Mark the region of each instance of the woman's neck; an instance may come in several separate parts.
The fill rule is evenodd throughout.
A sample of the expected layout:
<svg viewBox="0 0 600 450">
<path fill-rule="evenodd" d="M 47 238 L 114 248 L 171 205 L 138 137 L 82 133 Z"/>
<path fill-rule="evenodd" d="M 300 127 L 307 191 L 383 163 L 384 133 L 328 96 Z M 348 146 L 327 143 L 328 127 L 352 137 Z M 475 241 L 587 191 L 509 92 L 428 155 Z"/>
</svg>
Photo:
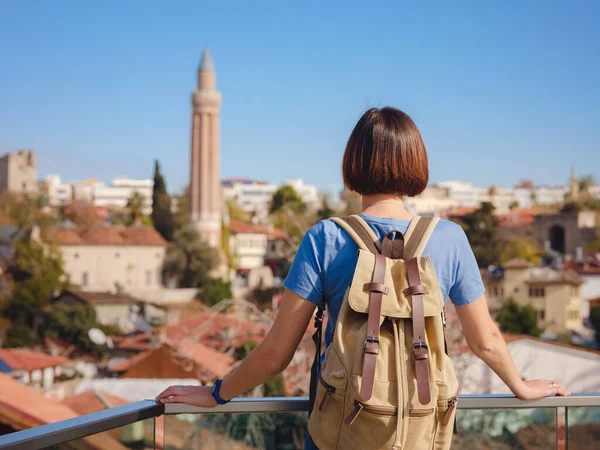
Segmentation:
<svg viewBox="0 0 600 450">
<path fill-rule="evenodd" d="M 411 219 L 414 216 L 406 210 L 402 197 L 397 195 L 381 194 L 369 195 L 362 196 L 362 213 L 373 216 L 392 218 L 403 220 Z"/>
</svg>

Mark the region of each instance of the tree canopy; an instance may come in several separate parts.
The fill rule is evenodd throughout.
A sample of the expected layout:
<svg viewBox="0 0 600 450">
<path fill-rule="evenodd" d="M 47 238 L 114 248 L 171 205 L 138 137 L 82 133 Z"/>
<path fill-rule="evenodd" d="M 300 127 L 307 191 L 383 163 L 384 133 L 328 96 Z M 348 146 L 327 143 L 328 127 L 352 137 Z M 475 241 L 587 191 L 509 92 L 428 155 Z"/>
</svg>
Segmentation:
<svg viewBox="0 0 600 450">
<path fill-rule="evenodd" d="M 537 314 L 534 308 L 530 305 L 521 306 L 515 302 L 513 298 L 509 298 L 502 306 L 499 311 L 496 319 L 502 331 L 510 333 L 527 335 L 536 337 L 540 335 L 542 331 L 538 326 Z"/>
<path fill-rule="evenodd" d="M 198 287 L 209 277 L 209 273 L 216 267 L 219 261 L 218 251 L 210 246 L 206 242 L 202 240 L 198 231 L 191 228 L 186 228 L 177 231 L 167 248 L 165 259 L 163 266 L 163 275 L 166 280 L 171 280 L 179 287 Z"/>
<path fill-rule="evenodd" d="M 152 212 L 151 216 L 154 227 L 166 241 L 172 241 L 174 230 L 174 221 L 171 209 L 171 200 L 167 190 L 165 181 L 160 171 L 160 166 L 157 159 L 155 163 L 154 181 L 152 201 Z"/>
<path fill-rule="evenodd" d="M 488 267 L 489 265 L 498 263 L 501 257 L 500 248 L 499 219 L 494 215 L 495 207 L 489 202 L 484 202 L 479 209 L 471 213 L 465 215 L 462 219 L 462 225 L 468 238 L 477 261 L 480 267 Z"/>
<path fill-rule="evenodd" d="M 501 263 L 505 263 L 510 260 L 516 258 L 521 258 L 526 260 L 535 265 L 539 263 L 541 251 L 540 247 L 535 240 L 517 237 L 516 235 L 501 243 L 502 245 L 502 249 L 500 261 Z"/>
</svg>

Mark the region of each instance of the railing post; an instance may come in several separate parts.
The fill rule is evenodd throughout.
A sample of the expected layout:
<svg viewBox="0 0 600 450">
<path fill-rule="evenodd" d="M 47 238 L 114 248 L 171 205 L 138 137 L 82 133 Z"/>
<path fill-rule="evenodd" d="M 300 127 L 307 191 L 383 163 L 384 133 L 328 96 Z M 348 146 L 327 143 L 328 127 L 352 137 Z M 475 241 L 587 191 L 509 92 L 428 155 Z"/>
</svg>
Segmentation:
<svg viewBox="0 0 600 450">
<path fill-rule="evenodd" d="M 155 418 L 155 450 L 164 450 L 166 442 L 166 415 L 162 415 Z"/>
<path fill-rule="evenodd" d="M 566 450 L 566 442 L 565 438 L 566 428 L 565 424 L 566 424 L 565 418 L 566 414 L 566 407 L 555 407 L 556 415 L 556 446 L 557 450 Z"/>
</svg>

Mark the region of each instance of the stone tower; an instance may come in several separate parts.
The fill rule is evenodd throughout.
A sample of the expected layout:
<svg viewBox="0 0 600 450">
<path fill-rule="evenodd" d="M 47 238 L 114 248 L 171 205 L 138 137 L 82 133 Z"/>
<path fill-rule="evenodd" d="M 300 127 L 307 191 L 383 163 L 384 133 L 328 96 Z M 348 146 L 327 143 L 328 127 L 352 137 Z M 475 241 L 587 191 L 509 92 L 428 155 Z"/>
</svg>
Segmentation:
<svg viewBox="0 0 600 450">
<path fill-rule="evenodd" d="M 577 200 L 579 196 L 579 180 L 578 180 L 576 172 L 575 167 L 573 167 L 570 182 L 570 192 L 569 192 L 571 200 Z"/>
<path fill-rule="evenodd" d="M 221 248 L 221 225 L 222 205 L 220 175 L 220 142 L 219 144 L 221 94 L 216 89 L 216 74 L 214 65 L 209 51 L 205 48 L 197 73 L 197 88 L 192 94 L 191 170 L 190 187 L 189 216 L 190 225 L 198 230 L 204 240 L 212 246 L 217 248 Z"/>
</svg>

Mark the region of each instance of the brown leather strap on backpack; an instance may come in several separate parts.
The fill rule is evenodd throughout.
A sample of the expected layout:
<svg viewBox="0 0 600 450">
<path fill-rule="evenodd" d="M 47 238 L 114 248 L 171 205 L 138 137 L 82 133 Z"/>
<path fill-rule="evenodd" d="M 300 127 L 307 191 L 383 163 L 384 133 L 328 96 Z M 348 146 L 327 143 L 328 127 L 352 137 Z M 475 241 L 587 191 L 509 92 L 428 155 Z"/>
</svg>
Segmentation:
<svg viewBox="0 0 600 450">
<path fill-rule="evenodd" d="M 371 253 L 377 254 L 381 254 L 380 244 L 377 240 L 376 242 L 369 233 L 363 226 L 356 217 L 350 216 L 346 217 L 343 217 L 340 219 L 347 223 L 363 242 Z"/>
<path fill-rule="evenodd" d="M 404 254 L 404 258 L 407 260 L 413 257 L 415 252 L 433 219 L 430 217 L 421 217 L 415 227 L 409 238 L 407 243 L 405 243 Z"/>
<path fill-rule="evenodd" d="M 428 360 L 428 347 L 426 342 L 424 308 L 423 297 L 421 291 L 421 282 L 417 257 L 406 261 L 406 268 L 410 289 L 412 293 L 412 317 L 413 339 L 413 352 L 415 363 L 415 369 L 419 402 L 424 405 L 429 404 L 431 400 L 429 381 Z"/>
<path fill-rule="evenodd" d="M 373 390 L 377 358 L 379 353 L 380 319 L 383 293 L 387 289 L 384 284 L 385 280 L 386 266 L 386 258 L 380 254 L 376 254 L 372 282 L 365 285 L 364 289 L 369 292 L 369 308 L 367 324 L 367 334 L 364 343 L 364 354 L 361 387 L 359 397 L 362 402 L 367 401 L 371 398 Z"/>
<path fill-rule="evenodd" d="M 402 233 L 394 230 L 395 231 L 391 231 L 384 236 L 382 243 L 382 249 L 381 253 L 385 256 L 391 259 L 397 260 L 398 259 L 402 259 L 404 255 L 405 246 L 404 237 Z"/>
</svg>

